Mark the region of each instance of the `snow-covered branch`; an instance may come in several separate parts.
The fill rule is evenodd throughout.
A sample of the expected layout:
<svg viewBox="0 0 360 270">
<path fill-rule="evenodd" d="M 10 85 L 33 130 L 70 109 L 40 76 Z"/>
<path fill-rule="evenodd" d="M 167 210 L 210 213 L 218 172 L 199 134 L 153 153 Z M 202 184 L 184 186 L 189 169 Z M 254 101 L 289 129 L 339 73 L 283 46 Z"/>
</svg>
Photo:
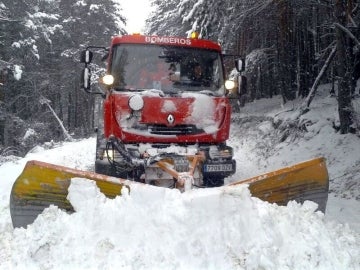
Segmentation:
<svg viewBox="0 0 360 270">
<path fill-rule="evenodd" d="M 326 71 L 334 57 L 336 53 L 337 47 L 338 46 L 334 46 L 327 59 L 321 70 L 316 78 L 314 83 L 306 99 L 306 108 L 308 109 L 315 95 L 315 93 L 320 82 L 320 80 Z"/>
<path fill-rule="evenodd" d="M 54 116 L 58 122 L 64 134 L 66 140 L 71 141 L 73 140 L 71 136 L 68 132 L 63 124 L 62 120 L 58 117 L 56 113 L 50 105 L 51 101 L 46 98 L 42 96 L 41 96 L 39 100 L 40 103 L 43 104 L 47 105 L 47 106 Z"/>
</svg>

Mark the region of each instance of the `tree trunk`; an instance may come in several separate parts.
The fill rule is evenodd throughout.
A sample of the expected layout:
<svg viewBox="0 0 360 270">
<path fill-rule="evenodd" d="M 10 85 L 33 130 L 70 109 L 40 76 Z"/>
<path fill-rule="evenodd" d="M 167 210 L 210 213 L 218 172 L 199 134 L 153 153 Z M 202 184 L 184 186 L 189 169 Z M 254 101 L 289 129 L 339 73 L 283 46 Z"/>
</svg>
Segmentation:
<svg viewBox="0 0 360 270">
<path fill-rule="evenodd" d="M 292 20 L 293 19 L 290 1 L 278 0 L 278 7 L 279 11 L 278 15 L 279 25 L 279 45 L 278 49 L 279 55 L 279 64 L 281 77 L 280 78 L 281 92 L 284 102 L 287 100 L 293 100 L 296 96 L 296 74 L 295 76 L 296 69 L 295 65 L 296 61 L 296 49 L 294 45 L 293 34 L 294 31 L 293 26 L 294 24 Z"/>
<path fill-rule="evenodd" d="M 347 45 L 349 44 L 347 34 L 339 27 L 335 27 L 335 30 L 337 42 L 337 54 L 338 86 L 338 108 L 340 124 L 340 132 L 343 134 L 349 133 L 350 129 L 352 115 L 351 104 L 351 78 L 352 80 L 350 62 L 351 48 Z M 336 0 L 334 13 L 338 24 L 345 26 L 346 24 L 346 18 L 347 2 L 349 1 L 343 0 Z"/>
</svg>

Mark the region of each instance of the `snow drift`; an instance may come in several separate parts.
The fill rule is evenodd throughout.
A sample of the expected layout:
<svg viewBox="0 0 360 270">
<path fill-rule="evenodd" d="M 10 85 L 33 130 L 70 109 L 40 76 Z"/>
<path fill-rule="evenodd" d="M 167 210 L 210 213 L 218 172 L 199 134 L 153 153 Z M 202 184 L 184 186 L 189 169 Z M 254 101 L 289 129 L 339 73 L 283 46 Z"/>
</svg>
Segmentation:
<svg viewBox="0 0 360 270">
<path fill-rule="evenodd" d="M 152 187 L 133 187 L 131 193 L 114 199 L 105 198 L 93 182 L 82 179 L 73 179 L 69 192 L 69 199 L 77 211 L 73 214 L 68 214 L 53 206 L 47 209 L 28 228 L 12 229 L 9 209 L 9 197 L 12 184 L 23 168 L 27 160 L 33 159 L 84 170 L 93 170 L 96 140 L 92 138 L 64 144 L 37 147 L 23 159 L 9 157 L 0 167 L 0 269 L 208 269 L 359 269 L 360 263 L 359 204 L 359 180 L 360 148 L 359 137 L 354 134 L 342 135 L 336 133 L 330 126 L 336 120 L 336 100 L 326 96 L 325 91 L 314 100 L 312 110 L 301 119 L 307 131 L 285 125 L 294 119 L 294 102 L 282 107 L 280 99 L 262 100 L 250 103 L 233 117 L 232 136 L 230 143 L 234 148 L 238 166 L 237 173 L 226 182 L 239 180 L 318 156 L 324 156 L 327 160 L 330 177 L 330 196 L 326 214 L 315 211 L 317 205 L 308 201 L 302 205 L 292 202 L 285 207 L 267 203 L 251 197 L 246 186 L 191 190 L 183 194 L 175 190 Z"/>
<path fill-rule="evenodd" d="M 34 269 L 197 269 L 356 269 L 360 262 L 360 255 L 358 245 L 359 237 L 344 226 L 324 222 L 324 215 L 320 212 L 314 212 L 317 205 L 309 201 L 302 205 L 292 202 L 286 207 L 280 207 L 252 198 L 246 186 L 217 188 L 204 190 L 195 190 L 182 194 L 178 191 L 153 187 L 143 187 L 133 186 L 131 193 L 115 199 L 108 199 L 101 193 L 93 182 L 75 178 L 70 187 L 69 198 L 77 212 L 69 215 L 53 206 L 49 208 L 31 225 L 26 229 L 18 229 L 8 233 L 3 241 L 9 243 L 3 254 L 3 267 L 8 269 L 12 267 Z"/>
</svg>

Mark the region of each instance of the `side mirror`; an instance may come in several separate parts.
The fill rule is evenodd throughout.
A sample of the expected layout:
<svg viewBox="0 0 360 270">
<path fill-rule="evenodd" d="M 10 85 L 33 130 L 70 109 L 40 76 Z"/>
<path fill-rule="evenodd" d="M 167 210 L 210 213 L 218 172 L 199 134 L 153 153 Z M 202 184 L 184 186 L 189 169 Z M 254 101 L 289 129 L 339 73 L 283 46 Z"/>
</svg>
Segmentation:
<svg viewBox="0 0 360 270">
<path fill-rule="evenodd" d="M 81 81 L 81 88 L 83 88 L 85 90 L 90 90 L 91 77 L 91 73 L 89 68 L 87 67 L 85 67 L 82 72 Z"/>
<path fill-rule="evenodd" d="M 243 59 L 237 59 L 235 62 L 235 66 L 238 72 L 242 72 L 245 71 L 245 60 Z"/>
<path fill-rule="evenodd" d="M 82 50 L 80 57 L 80 61 L 81 63 L 90 64 L 92 60 L 93 56 L 93 53 L 92 52 L 88 50 L 84 50 L 83 52 Z"/>
</svg>

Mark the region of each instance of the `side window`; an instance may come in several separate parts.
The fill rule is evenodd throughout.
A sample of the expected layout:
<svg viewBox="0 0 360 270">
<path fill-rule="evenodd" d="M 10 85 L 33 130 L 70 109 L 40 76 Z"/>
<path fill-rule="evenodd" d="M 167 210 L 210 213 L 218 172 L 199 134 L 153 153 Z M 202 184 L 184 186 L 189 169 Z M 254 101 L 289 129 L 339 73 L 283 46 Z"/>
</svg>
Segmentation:
<svg viewBox="0 0 360 270">
<path fill-rule="evenodd" d="M 214 60 L 212 66 L 212 74 L 213 84 L 217 87 L 221 87 L 223 84 L 222 69 L 221 62 L 219 58 L 218 58 Z"/>
<path fill-rule="evenodd" d="M 126 49 L 121 49 L 117 47 L 113 49 L 111 72 L 114 77 L 115 81 L 114 82 L 114 86 L 120 87 L 124 87 L 125 77 L 125 67 L 128 61 L 128 53 Z"/>
</svg>

